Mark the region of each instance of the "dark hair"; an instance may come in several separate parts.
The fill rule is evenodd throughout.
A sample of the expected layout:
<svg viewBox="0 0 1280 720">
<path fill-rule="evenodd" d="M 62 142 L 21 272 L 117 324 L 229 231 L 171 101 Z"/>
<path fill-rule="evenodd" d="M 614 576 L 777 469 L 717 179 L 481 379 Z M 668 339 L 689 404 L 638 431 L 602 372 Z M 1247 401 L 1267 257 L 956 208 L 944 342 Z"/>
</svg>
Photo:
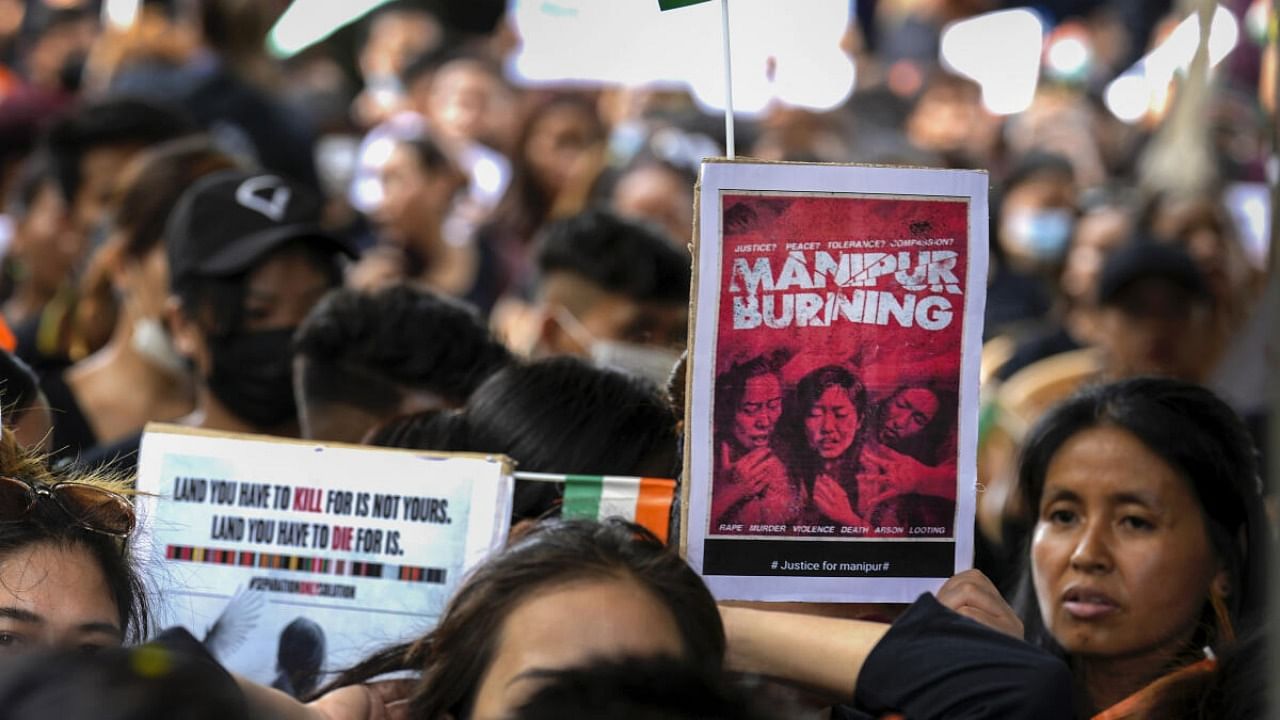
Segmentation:
<svg viewBox="0 0 1280 720">
<path fill-rule="evenodd" d="M 389 421 L 370 436 L 371 445 L 440 451 L 499 453 L 510 456 L 524 471 L 600 475 L 672 477 L 676 469 L 675 415 L 658 389 L 635 376 L 592 366 L 576 358 L 557 357 L 526 364 L 513 364 L 495 373 L 474 392 L 464 411 L 429 411 Z M 557 509 L 563 488 L 555 483 L 519 482 L 514 493 L 513 520 L 539 518 Z"/>
<path fill-rule="evenodd" d="M 29 366 L 15 355 L 0 348 L 0 404 L 5 425 L 13 427 L 36 400 L 39 390 L 37 377 Z"/>
<path fill-rule="evenodd" d="M 1269 663 L 1265 631 L 1259 630 L 1248 637 L 1222 648 L 1213 666 L 1193 665 L 1165 675 L 1148 685 L 1125 702 L 1125 712 L 1116 720 L 1162 720 L 1168 718 L 1187 720 L 1254 720 L 1267 717 L 1269 686 L 1271 678 L 1267 671 Z"/>
<path fill-rule="evenodd" d="M 521 365 L 511 365 L 490 377 L 472 396 L 465 411 L 470 451 L 504 453 L 518 462 L 521 470 L 579 474 L 672 477 L 675 469 L 675 418 L 660 392 L 645 380 L 624 373 L 595 367 L 575 358 L 559 357 Z M 515 519 L 541 517 L 556 505 L 563 487 L 550 483 L 522 483 L 517 486 L 513 511 Z"/>
<path fill-rule="evenodd" d="M 516 720 L 557 720 L 574 717 L 622 720 L 744 720 L 766 716 L 739 688 L 728 683 L 722 673 L 708 670 L 675 658 L 639 658 L 595 661 L 588 666 L 540 673 L 546 684 L 534 693 L 512 716 Z"/>
<path fill-rule="evenodd" d="M 196 132 L 196 124 L 180 110 L 135 98 L 112 98 L 84 106 L 70 116 L 58 122 L 51 128 L 47 143 L 60 189 L 68 202 L 73 202 L 79 190 L 81 179 L 81 161 L 86 154 L 97 148 L 116 145 L 150 145 Z"/>
<path fill-rule="evenodd" d="M 126 641 L 142 641 L 152 628 L 147 592 L 142 577 L 138 574 L 125 544 L 117 538 L 81 528 L 70 515 L 54 502 L 42 496 L 28 514 L 18 521 L 0 522 L 0 557 L 33 546 L 46 544 L 61 548 L 78 548 L 88 552 L 100 569 L 119 614 L 120 628 Z M 72 469 L 53 471 L 48 469 L 42 457 L 22 448 L 10 429 L 0 430 L 0 475 L 16 479 L 38 487 L 48 487 L 59 482 L 70 481 L 96 485 L 116 492 L 127 492 L 124 483 L 89 472 Z"/>
<path fill-rule="evenodd" d="M 930 393 L 939 404 L 932 418 L 913 436 L 900 439 L 893 449 L 927 465 L 937 465 L 948 457 L 954 457 L 956 443 L 954 437 L 948 437 L 954 426 L 958 401 L 955 391 L 945 391 L 931 383 L 901 385 L 877 404 L 870 422 L 878 430 L 885 423 L 890 401 L 907 390 L 924 390 Z"/>
<path fill-rule="evenodd" d="M 861 450 L 870 426 L 868 397 L 864 384 L 847 368 L 840 365 L 826 365 L 810 372 L 797 383 L 780 417 L 776 435 L 782 442 L 782 453 L 791 460 L 786 464 L 810 494 L 817 475 L 821 470 L 821 465 L 808 441 L 805 420 L 811 408 L 828 388 L 839 387 L 846 392 L 857 413 L 858 425 L 855 436 L 849 447 L 838 460 L 840 469 L 835 478 L 854 500 L 857 496 L 856 474 L 859 466 Z"/>
<path fill-rule="evenodd" d="M 115 648 L 88 655 L 80 649 L 62 649 L 7 658 L 0 670 L 0 702 L 6 720 L 88 720 L 228 720 L 232 718 L 253 718 L 247 701 L 231 676 L 200 650 L 195 639 L 187 637 L 190 646 L 177 649 L 156 644 L 127 648 Z"/>
<path fill-rule="evenodd" d="M 398 284 L 372 293 L 340 288 L 326 295 L 312 310 L 294 337 L 295 352 L 306 359 L 302 374 L 302 388 L 308 400 L 346 403 L 378 413 L 393 412 L 410 391 L 426 391 L 453 405 L 462 405 L 487 377 L 513 360 L 510 353 L 491 333 L 473 307 L 427 290 Z"/>
<path fill-rule="evenodd" d="M 306 617 L 298 617 L 289 623 L 280 634 L 277 652 L 277 677 L 271 686 L 295 697 L 307 697 L 314 691 L 319 682 L 323 667 L 326 645 L 326 636 L 320 625 Z"/>
<path fill-rule="evenodd" d="M 720 669 L 723 663 L 726 640 L 716 603 L 699 576 L 674 552 L 641 526 L 615 519 L 600 523 L 589 521 L 544 521 L 474 570 L 458 589 L 437 626 L 415 643 L 385 650 L 335 681 L 337 687 L 395 670 L 419 670 L 422 676 L 410 703 L 413 718 L 468 717 L 481 680 L 496 655 L 505 620 L 519 605 L 543 591 L 581 580 L 614 580 L 635 582 L 669 611 L 681 636 L 685 661 L 708 672 Z"/>
<path fill-rule="evenodd" d="M 782 383 L 779 373 L 781 368 L 794 354 L 790 349 L 778 349 L 768 353 L 755 356 L 740 363 L 733 363 L 729 369 L 717 376 L 714 393 L 714 424 L 717 440 L 723 442 L 731 439 L 736 413 L 744 395 L 748 381 L 756 377 L 771 375 L 778 377 L 780 388 Z"/>
<path fill-rule="evenodd" d="M 1059 154 L 1040 151 L 1031 151 L 1019 159 L 1002 184 L 1001 195 L 1005 196 L 1015 188 L 1037 177 L 1045 175 L 1052 175 L 1074 180 L 1074 169 L 1069 159 Z"/>
<path fill-rule="evenodd" d="M 469 436 L 465 417 L 458 411 L 436 409 L 423 411 L 395 418 L 375 428 L 366 440 L 367 444 L 380 447 L 457 452 L 469 451 Z"/>
<path fill-rule="evenodd" d="M 407 148 L 413 152 L 415 158 L 421 167 L 428 173 L 438 173 L 447 172 L 455 174 L 462 178 L 463 176 L 455 163 L 430 136 L 422 135 L 421 136 L 400 140 L 396 144 Z"/>
<path fill-rule="evenodd" d="M 989 235 L 991 255 L 998 265 L 1007 262 L 1006 250 L 998 240 L 1002 231 L 1000 225 L 1007 196 L 1018 186 L 1042 176 L 1053 175 L 1075 181 L 1074 169 L 1069 160 L 1061 155 L 1039 151 L 1031 151 L 1019 159 L 998 189 L 992 196 L 989 214 Z"/>
<path fill-rule="evenodd" d="M 19 164 L 36 149 L 43 127 L 54 118 L 57 110 L 56 101 L 37 96 L 26 98 L 10 95 L 0 107 L 0 172 L 7 173 L 10 169 L 10 163 Z"/>
<path fill-rule="evenodd" d="M 682 351 L 679 358 L 674 366 L 664 389 L 664 393 L 677 422 L 682 424 L 685 419 L 686 405 L 686 389 L 688 378 L 688 349 Z"/>
<path fill-rule="evenodd" d="M 533 107 L 525 116 L 512 155 L 512 177 L 507 189 L 491 216 L 491 225 L 503 238 L 513 238 L 520 243 L 528 243 L 550 214 L 555 198 L 551 197 L 540 187 L 526 158 L 527 150 L 534 133 L 545 117 L 561 108 L 576 110 L 588 118 L 597 136 L 603 140 L 606 132 L 594 106 L 585 100 L 574 95 L 556 95 Z"/>
<path fill-rule="evenodd" d="M 1267 561 L 1270 542 L 1256 452 L 1248 431 L 1232 409 L 1207 389 L 1183 381 L 1161 378 L 1137 378 L 1088 388 L 1055 407 L 1033 428 L 1023 448 L 1018 477 L 1029 528 L 1036 523 L 1049 465 L 1066 441 L 1081 432 L 1101 426 L 1126 430 L 1183 477 L 1199 502 L 1213 549 L 1229 574 L 1231 593 L 1226 599 L 1231 619 L 1243 633 L 1260 622 L 1266 606 Z M 1043 623 L 1031 580 L 1030 543 L 1028 539 L 1017 602 L 1029 639 L 1051 649 L 1058 649 Z M 1221 641 L 1215 632 L 1197 639 L 1196 648 Z M 1217 628 L 1206 598 L 1206 617 L 1201 630 Z"/>
<path fill-rule="evenodd" d="M 16 220 L 20 220 L 28 214 L 42 190 L 52 184 L 53 189 L 59 192 L 51 160 L 47 152 L 36 152 L 22 164 L 12 186 L 4 200 L 6 213 Z"/>
<path fill-rule="evenodd" d="M 564 272 L 578 276 L 608 292 L 642 302 L 688 303 L 691 275 L 689 258 L 658 230 L 649 224 L 622 218 L 608 211 L 590 210 L 549 225 L 538 250 L 537 258 L 538 268 L 542 275 Z"/>
<path fill-rule="evenodd" d="M 416 54 L 405 63 L 399 75 L 400 84 L 407 90 L 420 79 L 432 76 L 441 69 L 444 65 L 457 57 L 457 51 L 447 37 L 439 46 L 430 48 Z"/>
<path fill-rule="evenodd" d="M 136 170 L 128 186 L 121 189 L 115 217 L 115 226 L 124 231 L 123 255 L 135 259 L 141 259 L 161 242 L 168 217 L 183 192 L 198 179 L 213 172 L 235 168 L 237 163 L 229 156 L 217 149 L 206 136 L 193 136 L 166 142 L 149 149 L 136 161 Z"/>
<path fill-rule="evenodd" d="M 190 318 L 198 321 L 205 334 L 212 338 L 224 338 L 239 331 L 243 323 L 243 308 L 248 277 L 273 257 L 293 253 L 303 254 L 317 268 L 328 275 L 329 284 L 334 287 L 341 286 L 342 274 L 338 253 L 331 245 L 312 242 L 303 237 L 286 243 L 261 256 L 247 270 L 229 276 L 187 276 L 178 287 L 173 284 L 174 278 L 170 278 L 171 290 L 180 300 L 185 314 Z"/>
<path fill-rule="evenodd" d="M 682 185 L 687 187 L 687 195 L 691 205 L 698 179 L 698 164 L 685 164 L 685 158 L 669 157 L 657 154 L 650 146 L 639 152 L 612 180 L 610 191 L 611 196 L 626 176 L 650 169 L 656 169 L 666 173 L 678 179 Z"/>
</svg>

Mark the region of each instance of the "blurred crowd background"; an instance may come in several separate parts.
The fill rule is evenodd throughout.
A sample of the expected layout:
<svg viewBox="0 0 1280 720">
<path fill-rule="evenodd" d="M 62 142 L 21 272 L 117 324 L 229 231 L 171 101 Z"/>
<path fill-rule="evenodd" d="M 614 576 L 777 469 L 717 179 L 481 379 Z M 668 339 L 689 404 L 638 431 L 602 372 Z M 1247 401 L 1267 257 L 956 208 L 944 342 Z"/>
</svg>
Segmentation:
<svg viewBox="0 0 1280 720">
<path fill-rule="evenodd" d="M 208 171 L 258 166 L 320 192 L 326 229 L 359 255 L 342 272 L 341 283 L 363 291 L 407 283 L 468 302 L 516 355 L 575 354 L 664 382 L 685 344 L 694 190 L 700 158 L 725 154 L 722 91 L 703 76 L 721 77 L 718 2 L 660 13 L 654 0 L 404 0 L 384 3 L 348 0 L 0 0 L 0 298 L 16 355 L 33 370 L 51 413 L 50 451 L 73 461 L 129 441 L 147 420 L 173 420 L 197 411 L 197 388 L 208 385 L 233 412 L 219 429 L 298 432 L 269 411 L 248 380 L 192 377 L 191 351 L 170 316 L 165 226 L 178 193 Z M 1275 305 L 1264 305 L 1274 180 L 1275 18 L 1263 0 L 1198 3 L 1163 0 L 1048 0 L 1028 6 L 993 0 L 788 1 L 733 2 L 738 91 L 737 154 L 770 160 L 871 163 L 988 170 L 991 180 L 990 248 L 980 457 L 982 564 L 997 580 L 1016 507 L 1011 474 L 1021 437 L 1045 409 L 1088 381 L 1157 373 L 1206 384 L 1238 410 L 1264 447 L 1266 343 L 1276 326 Z M 619 216 L 648 222 L 644 238 L 613 225 Z M 292 330 L 311 307 L 306 302 L 293 317 L 263 322 Z M 255 323 L 252 282 L 241 322 Z M 575 222 L 576 232 L 545 232 Z"/>
</svg>

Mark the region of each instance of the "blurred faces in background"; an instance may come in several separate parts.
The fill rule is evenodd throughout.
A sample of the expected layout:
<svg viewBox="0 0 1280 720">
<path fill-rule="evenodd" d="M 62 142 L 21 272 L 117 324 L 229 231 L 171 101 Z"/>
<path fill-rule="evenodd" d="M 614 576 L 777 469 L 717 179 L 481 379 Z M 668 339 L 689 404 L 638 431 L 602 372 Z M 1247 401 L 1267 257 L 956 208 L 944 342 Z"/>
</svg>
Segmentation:
<svg viewBox="0 0 1280 720">
<path fill-rule="evenodd" d="M 1070 166 L 1063 158 L 1053 155 L 1037 155 L 1025 159 L 1008 182 L 1001 200 L 998 242 L 1010 269 L 1027 274 L 1049 273 L 1062 262 L 1073 232 L 1076 214 L 1076 187 Z"/>
</svg>

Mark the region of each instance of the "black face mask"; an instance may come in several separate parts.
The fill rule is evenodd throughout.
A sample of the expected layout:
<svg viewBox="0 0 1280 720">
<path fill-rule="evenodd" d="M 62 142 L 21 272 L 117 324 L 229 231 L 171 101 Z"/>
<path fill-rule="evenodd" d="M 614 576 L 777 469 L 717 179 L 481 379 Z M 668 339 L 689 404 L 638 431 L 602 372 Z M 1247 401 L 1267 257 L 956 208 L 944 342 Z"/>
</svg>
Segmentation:
<svg viewBox="0 0 1280 720">
<path fill-rule="evenodd" d="M 240 332 L 212 343 L 212 370 L 207 382 L 210 392 L 236 416 L 258 428 L 273 428 L 296 418 L 296 407 L 291 378 L 293 327 L 275 330 Z"/>
</svg>

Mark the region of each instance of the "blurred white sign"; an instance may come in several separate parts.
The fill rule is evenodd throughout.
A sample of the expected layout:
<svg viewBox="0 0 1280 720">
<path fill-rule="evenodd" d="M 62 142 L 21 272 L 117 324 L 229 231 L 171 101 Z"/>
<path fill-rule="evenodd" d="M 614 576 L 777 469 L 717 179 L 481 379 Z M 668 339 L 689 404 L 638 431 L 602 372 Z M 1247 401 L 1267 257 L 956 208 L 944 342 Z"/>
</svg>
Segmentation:
<svg viewBox="0 0 1280 720">
<path fill-rule="evenodd" d="M 660 13 L 656 0 L 512 0 L 510 16 L 523 42 L 510 62 L 509 73 L 515 80 L 530 84 L 570 82 L 686 86 L 703 107 L 719 110 L 725 106 L 720 9 L 718 1 Z M 851 57 L 840 48 L 841 39 L 851 20 L 849 0 L 731 0 L 730 13 L 735 112 L 759 113 L 773 101 L 815 109 L 828 109 L 843 103 L 854 87 L 855 70 Z"/>
</svg>

